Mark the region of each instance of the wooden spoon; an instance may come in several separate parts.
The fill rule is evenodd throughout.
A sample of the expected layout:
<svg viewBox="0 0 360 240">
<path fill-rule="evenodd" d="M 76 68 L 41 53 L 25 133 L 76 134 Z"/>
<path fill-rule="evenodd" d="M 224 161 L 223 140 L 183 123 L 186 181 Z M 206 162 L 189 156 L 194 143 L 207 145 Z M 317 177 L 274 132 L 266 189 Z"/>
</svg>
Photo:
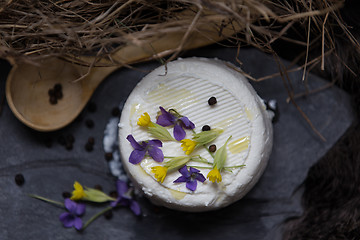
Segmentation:
<svg viewBox="0 0 360 240">
<path fill-rule="evenodd" d="M 51 58 L 43 60 L 39 66 L 23 63 L 15 64 L 9 74 L 6 84 L 6 95 L 8 104 L 15 115 L 19 120 L 29 127 L 39 131 L 51 131 L 59 129 L 71 123 L 79 114 L 85 106 L 99 84 L 112 72 L 119 67 L 95 67 L 90 70 L 86 67 L 56 58 Z M 130 64 L 148 60 L 158 56 L 162 56 L 173 53 L 173 50 L 182 45 L 182 49 L 190 49 L 203 46 L 217 42 L 234 33 L 233 25 L 222 30 L 221 37 L 211 24 L 196 27 L 202 31 L 194 31 L 187 37 L 186 46 L 182 40 L 187 31 L 181 32 L 164 34 L 161 38 L 157 38 L 142 46 L 128 45 L 117 50 L 111 57 L 125 64 Z M 62 84 L 63 92 L 63 98 L 54 105 L 50 104 L 48 90 L 53 87 L 57 83 Z M 86 76 L 79 81 L 74 81 L 84 75 Z M 91 58 L 85 61 L 91 62 Z M 224 19 L 217 19 L 220 22 Z"/>
</svg>

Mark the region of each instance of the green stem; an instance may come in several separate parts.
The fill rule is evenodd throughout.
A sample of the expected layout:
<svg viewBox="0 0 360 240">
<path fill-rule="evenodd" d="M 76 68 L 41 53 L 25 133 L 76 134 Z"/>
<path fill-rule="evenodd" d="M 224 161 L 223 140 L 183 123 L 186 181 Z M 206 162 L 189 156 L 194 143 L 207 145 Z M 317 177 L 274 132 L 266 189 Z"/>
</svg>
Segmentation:
<svg viewBox="0 0 360 240">
<path fill-rule="evenodd" d="M 212 165 L 214 164 L 210 162 L 200 156 L 199 157 L 198 159 L 194 158 L 191 158 L 191 161 L 201 163 L 210 164 L 208 165 Z"/>
<path fill-rule="evenodd" d="M 214 154 L 211 152 L 210 152 L 209 148 L 205 145 L 201 145 L 206 149 L 204 150 L 208 150 L 207 151 L 211 156 L 214 160 Z M 193 129 L 192 128 L 192 133 L 195 134 L 196 134 L 195 130 Z"/>
<path fill-rule="evenodd" d="M 173 112 L 177 118 L 179 118 L 184 117 L 182 115 L 178 113 L 175 109 L 169 109 L 168 113 L 169 111 L 169 113 Z"/>
<path fill-rule="evenodd" d="M 28 196 L 36 199 L 41 200 L 46 202 L 51 203 L 55 205 L 57 205 L 61 207 L 65 207 L 65 205 L 61 202 L 56 201 L 42 197 L 38 195 L 32 194 L 28 194 Z"/>
<path fill-rule="evenodd" d="M 187 166 L 190 167 L 204 169 L 213 169 L 213 167 L 209 167 L 199 166 Z"/>
<path fill-rule="evenodd" d="M 230 169 L 235 168 L 241 168 L 247 166 L 245 165 L 237 165 L 235 166 L 223 167 L 222 169 L 229 171 Z M 196 166 L 195 166 L 187 166 L 190 167 L 196 168 L 209 169 L 213 169 L 213 167 Z M 220 168 L 219 171 L 221 170 Z"/>
<path fill-rule="evenodd" d="M 82 228 L 82 230 L 86 230 L 84 229 L 88 227 L 87 226 L 90 224 L 100 216 L 102 215 L 109 210 L 110 210 L 113 208 L 110 206 L 106 208 L 99 212 L 93 216 L 86 222 Z"/>
<path fill-rule="evenodd" d="M 241 168 L 247 166 L 244 164 L 242 165 L 238 165 L 226 167 L 223 168 L 226 170 L 234 168 Z"/>
</svg>

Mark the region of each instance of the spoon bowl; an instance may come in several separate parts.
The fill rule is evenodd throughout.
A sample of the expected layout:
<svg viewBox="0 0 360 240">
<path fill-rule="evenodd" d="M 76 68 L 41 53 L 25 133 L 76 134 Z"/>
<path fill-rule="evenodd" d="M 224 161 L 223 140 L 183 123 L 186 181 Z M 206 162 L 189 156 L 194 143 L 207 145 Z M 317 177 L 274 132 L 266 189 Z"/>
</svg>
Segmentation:
<svg viewBox="0 0 360 240">
<path fill-rule="evenodd" d="M 234 33 L 235 29 L 240 29 L 239 25 L 232 25 L 224 28 L 220 36 L 212 24 L 204 24 L 197 27 L 197 31 L 193 31 L 190 35 L 184 28 L 184 32 L 171 32 L 160 36 L 156 36 L 152 39 L 148 39 L 146 43 L 137 45 L 127 45 L 118 49 L 115 53 L 111 55 L 111 58 L 120 63 L 119 66 L 105 67 L 93 67 L 89 72 L 89 68 L 81 65 L 72 63 L 56 58 L 51 58 L 45 59 L 36 65 L 25 63 L 19 63 L 14 65 L 8 76 L 6 84 L 6 97 L 10 108 L 16 117 L 22 122 L 29 127 L 39 131 L 53 131 L 64 127 L 73 121 L 83 109 L 99 84 L 112 72 L 123 65 L 141 62 L 165 56 L 174 53 L 180 48 L 186 50 L 205 46 L 222 40 Z M 63 93 L 63 98 L 58 101 L 57 104 L 51 104 L 48 92 L 54 85 L 59 83 L 62 85 Z M 88 58 L 84 61 L 91 63 L 92 59 Z M 217 21 L 221 23 L 224 19 L 219 18 Z M 186 36 L 186 42 L 183 41 Z M 80 78 L 82 80 L 74 81 Z"/>
<path fill-rule="evenodd" d="M 7 100 L 12 111 L 19 120 L 28 126 L 39 131 L 51 131 L 59 129 L 67 125 L 78 116 L 87 103 L 96 88 L 110 72 L 112 72 L 117 67 L 95 68 L 81 81 L 74 81 L 84 75 L 88 69 L 79 65 L 74 64 L 55 58 L 51 58 L 43 61 L 37 66 L 24 63 L 14 66 L 9 74 L 6 86 L 6 94 Z M 62 84 L 63 97 L 54 104 L 50 103 L 49 89 L 53 88 L 55 84 Z"/>
</svg>

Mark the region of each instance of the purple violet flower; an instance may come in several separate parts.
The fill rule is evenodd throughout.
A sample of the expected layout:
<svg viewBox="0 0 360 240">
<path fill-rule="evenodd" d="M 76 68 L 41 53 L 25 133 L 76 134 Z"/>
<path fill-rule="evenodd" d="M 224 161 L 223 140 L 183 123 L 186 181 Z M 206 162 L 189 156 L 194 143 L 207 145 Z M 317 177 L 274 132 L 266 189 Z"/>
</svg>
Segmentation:
<svg viewBox="0 0 360 240">
<path fill-rule="evenodd" d="M 178 115 L 175 111 L 175 115 L 170 112 L 166 111 L 163 107 L 160 106 L 161 113 L 162 114 L 158 116 L 156 123 L 164 127 L 170 126 L 174 125 L 174 129 L 173 132 L 174 138 L 178 141 L 180 141 L 184 139 L 186 135 L 184 128 L 187 129 L 194 129 L 195 127 L 194 123 L 193 123 L 185 116 Z"/>
<path fill-rule="evenodd" d="M 68 228 L 73 226 L 78 230 L 80 230 L 83 226 L 81 218 L 79 216 L 83 215 L 85 212 L 85 208 L 86 208 L 85 204 L 81 203 L 76 203 L 68 198 L 64 200 L 65 208 L 69 211 L 62 213 L 59 217 L 60 221 L 62 222 L 64 227 Z"/>
<path fill-rule="evenodd" d="M 203 182 L 206 180 L 204 176 L 200 172 L 198 169 L 191 167 L 189 168 L 189 172 L 188 170 L 186 165 L 179 169 L 179 172 L 183 175 L 174 181 L 174 183 L 186 182 L 186 188 L 187 188 L 192 191 L 195 191 L 197 187 L 197 181 Z"/>
<path fill-rule="evenodd" d="M 131 153 L 129 158 L 129 162 L 133 164 L 137 164 L 141 162 L 141 160 L 145 157 L 146 151 L 155 161 L 159 162 L 161 162 L 164 160 L 164 156 L 162 150 L 158 148 L 163 146 L 161 141 L 156 139 L 152 140 L 146 141 L 137 142 L 131 134 L 127 136 L 127 139 L 131 144 L 134 149 Z"/>
<path fill-rule="evenodd" d="M 111 206 L 114 207 L 118 205 L 120 205 L 130 207 L 134 214 L 138 216 L 141 212 L 139 204 L 134 200 L 131 197 L 128 193 L 129 188 L 126 182 L 119 180 L 118 179 L 116 184 L 117 186 L 117 190 L 118 196 L 117 200 L 110 203 Z"/>
</svg>

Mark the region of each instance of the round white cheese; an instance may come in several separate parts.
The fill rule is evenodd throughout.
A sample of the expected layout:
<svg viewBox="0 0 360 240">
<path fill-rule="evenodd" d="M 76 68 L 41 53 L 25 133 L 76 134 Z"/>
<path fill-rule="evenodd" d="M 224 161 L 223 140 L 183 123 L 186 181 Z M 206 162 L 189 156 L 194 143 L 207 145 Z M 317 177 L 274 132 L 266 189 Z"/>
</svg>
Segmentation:
<svg viewBox="0 0 360 240">
<path fill-rule="evenodd" d="M 194 212 L 214 210 L 228 205 L 242 198 L 256 183 L 265 169 L 272 147 L 272 126 L 271 122 L 272 114 L 266 110 L 264 103 L 243 75 L 228 66 L 228 64 L 216 59 L 194 58 L 188 58 L 171 62 L 154 70 L 142 79 L 129 96 L 124 106 L 119 125 L 119 138 L 122 161 L 124 167 L 136 187 L 140 189 L 153 203 L 174 209 Z M 175 109 L 180 114 L 189 118 L 195 125 L 194 132 L 201 133 L 203 125 L 208 125 L 213 129 L 220 129 L 224 131 L 210 144 L 215 144 L 218 150 L 231 137 L 226 146 L 225 168 L 221 171 L 222 182 L 212 182 L 207 179 L 203 182 L 198 181 L 196 190 L 192 191 L 187 188 L 185 183 L 173 183 L 181 174 L 177 171 L 168 172 L 163 182 L 159 182 L 152 171 L 152 167 L 161 166 L 172 157 L 181 156 L 186 156 L 179 141 L 163 141 L 162 151 L 165 157 L 164 162 L 156 162 L 147 155 L 140 163 L 135 165 L 129 162 L 129 156 L 134 149 L 126 138 L 130 134 L 139 142 L 154 139 L 145 128 L 137 125 L 139 117 L 146 112 L 150 115 L 152 122 L 156 122 L 160 106 L 166 110 Z M 199 146 L 189 156 L 199 155 L 210 163 L 214 162 L 214 158 L 205 147 Z M 209 164 L 191 161 L 186 165 L 198 168 L 205 178 L 213 166 Z M 218 100 L 215 105 L 209 106 L 208 101 L 210 97 L 214 97 Z M 186 130 L 186 138 L 191 140 L 193 131 Z M 169 133 L 173 135 L 172 127 L 167 127 Z"/>
</svg>

